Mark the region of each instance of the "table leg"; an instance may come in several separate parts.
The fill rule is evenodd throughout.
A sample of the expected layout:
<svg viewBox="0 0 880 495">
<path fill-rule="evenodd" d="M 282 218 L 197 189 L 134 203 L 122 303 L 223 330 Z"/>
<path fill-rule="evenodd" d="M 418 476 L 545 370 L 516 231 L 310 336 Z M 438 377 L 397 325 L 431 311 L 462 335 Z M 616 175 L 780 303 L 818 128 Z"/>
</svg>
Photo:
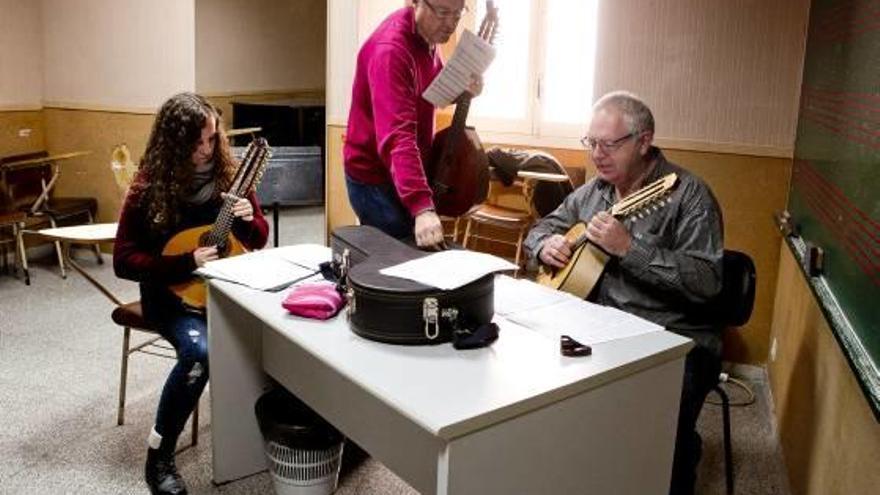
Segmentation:
<svg viewBox="0 0 880 495">
<path fill-rule="evenodd" d="M 254 404 L 265 389 L 268 381 L 262 370 L 261 342 L 262 324 L 220 291 L 212 291 L 209 286 L 208 309 L 208 342 L 211 365 L 211 387 L 213 479 L 217 484 L 242 478 L 266 469 L 266 463 L 261 436 L 254 412 Z"/>
<path fill-rule="evenodd" d="M 20 261 L 25 279 L 26 285 L 30 285 L 29 271 L 28 270 L 26 250 L 24 244 L 22 231 L 24 230 L 24 223 L 13 225 L 14 234 L 16 241 L 16 251 Z"/>
<path fill-rule="evenodd" d="M 63 242 L 62 255 L 63 253 L 62 259 L 71 267 L 80 274 L 92 285 L 114 303 L 118 306 L 122 306 L 124 304 L 121 300 L 102 284 L 98 280 L 93 277 L 77 262 L 70 256 L 71 242 Z"/>
</svg>

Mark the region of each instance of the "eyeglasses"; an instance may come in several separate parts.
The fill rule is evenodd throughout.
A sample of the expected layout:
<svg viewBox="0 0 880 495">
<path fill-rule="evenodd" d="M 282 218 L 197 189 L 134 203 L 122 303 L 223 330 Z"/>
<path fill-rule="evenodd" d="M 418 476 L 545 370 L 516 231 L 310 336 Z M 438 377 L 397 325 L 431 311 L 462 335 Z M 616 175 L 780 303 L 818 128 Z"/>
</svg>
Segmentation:
<svg viewBox="0 0 880 495">
<path fill-rule="evenodd" d="M 458 20 L 465 14 L 470 11 L 466 5 L 458 10 L 453 10 L 445 8 L 438 8 L 436 7 L 426 0 L 421 0 L 433 13 L 439 20 Z"/>
<path fill-rule="evenodd" d="M 599 140 L 592 137 L 586 136 L 580 140 L 581 144 L 586 148 L 592 151 L 595 151 L 599 148 L 606 152 L 613 152 L 618 150 L 629 139 L 637 135 L 635 132 L 631 132 L 619 138 L 611 140 Z"/>
</svg>

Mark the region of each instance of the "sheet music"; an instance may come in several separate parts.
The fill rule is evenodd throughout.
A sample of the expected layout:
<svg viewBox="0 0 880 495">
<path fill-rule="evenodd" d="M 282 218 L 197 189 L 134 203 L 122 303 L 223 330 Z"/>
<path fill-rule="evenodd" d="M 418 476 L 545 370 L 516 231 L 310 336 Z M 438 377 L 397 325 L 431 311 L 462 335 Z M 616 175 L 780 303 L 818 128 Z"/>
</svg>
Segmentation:
<svg viewBox="0 0 880 495">
<path fill-rule="evenodd" d="M 522 311 L 527 311 L 552 305 L 571 299 L 577 299 L 572 295 L 563 291 L 558 291 L 525 279 L 518 279 L 505 275 L 496 275 L 494 285 L 494 308 L 497 315 L 505 316 Z"/>
<path fill-rule="evenodd" d="M 317 269 L 308 268 L 285 258 L 284 253 L 281 249 L 267 249 L 207 262 L 204 267 L 197 269 L 194 273 L 210 278 L 216 278 L 236 283 L 260 290 L 277 290 L 316 273 Z"/>
<path fill-rule="evenodd" d="M 381 274 L 412 280 L 427 285 L 446 290 L 455 289 L 488 274 L 500 271 L 515 270 L 517 266 L 504 259 L 488 254 L 465 250 L 446 250 L 380 270 Z"/>
<path fill-rule="evenodd" d="M 432 82 L 422 95 L 424 99 L 430 102 L 436 107 L 444 107 L 449 105 L 457 98 L 470 86 L 473 76 L 483 74 L 494 58 L 496 52 L 493 46 L 469 30 L 465 30 L 453 54 L 440 73 Z"/>
<path fill-rule="evenodd" d="M 644 319 L 616 309 L 571 297 L 556 303 L 536 308 L 530 308 L 505 315 L 507 319 L 531 329 L 557 341 L 560 335 L 568 335 L 581 342 L 590 345 L 633 337 L 665 329 L 661 326 Z"/>
</svg>

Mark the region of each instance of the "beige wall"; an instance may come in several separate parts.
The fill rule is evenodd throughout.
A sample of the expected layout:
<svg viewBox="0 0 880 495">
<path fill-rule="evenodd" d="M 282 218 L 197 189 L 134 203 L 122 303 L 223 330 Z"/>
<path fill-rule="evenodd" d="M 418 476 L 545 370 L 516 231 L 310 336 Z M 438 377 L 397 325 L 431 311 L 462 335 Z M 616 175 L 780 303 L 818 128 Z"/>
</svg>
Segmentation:
<svg viewBox="0 0 880 495">
<path fill-rule="evenodd" d="M 327 0 L 328 9 L 327 46 L 327 123 L 337 125 L 345 125 L 350 105 L 351 90 L 358 49 L 375 28 L 388 14 L 406 4 L 406 0 L 361 0 L 354 2 L 347 0 Z"/>
<path fill-rule="evenodd" d="M 127 143 L 136 162 L 142 154 L 156 110 L 167 97 L 180 91 L 193 90 L 195 86 L 194 53 L 195 49 L 194 0 L 159 0 L 148 2 L 133 0 L 83 0 L 76 2 L 61 0 L 43 0 L 43 53 L 45 69 L 44 116 L 46 149 L 51 153 L 81 150 L 91 151 L 92 155 L 63 162 L 56 194 L 96 197 L 99 202 L 99 221 L 115 221 L 120 205 L 120 193 L 116 187 L 110 167 L 110 151 L 115 144 Z"/>
<path fill-rule="evenodd" d="M 773 311 L 778 263 L 778 250 L 779 240 L 773 220 L 773 213 L 785 208 L 791 167 L 791 159 L 669 149 L 665 151 L 667 158 L 698 174 L 709 184 L 716 196 L 723 212 L 726 248 L 740 250 L 750 255 L 756 264 L 757 282 L 755 306 L 750 321 L 740 329 L 728 332 L 725 336 L 724 358 L 729 361 L 759 365 L 767 362 L 771 315 Z"/>
<path fill-rule="evenodd" d="M 64 0 L 43 0 L 43 35 L 45 78 L 44 106 L 131 111 L 151 113 L 168 97 L 175 93 L 195 89 L 194 38 L 194 0 L 154 0 L 147 2 L 135 0 L 83 0 L 75 2 Z"/>
<path fill-rule="evenodd" d="M 332 125 L 327 127 L 326 140 L 326 155 L 327 165 L 325 177 L 325 220 L 326 224 L 325 233 L 328 237 L 336 227 L 356 224 L 357 218 L 350 206 L 348 199 L 344 176 L 342 156 L 342 151 L 345 127 Z"/>
<path fill-rule="evenodd" d="M 117 112 L 48 108 L 44 112 L 48 148 L 52 153 L 73 150 L 91 150 L 91 155 L 60 162 L 60 176 L 56 191 L 59 196 L 85 196 L 98 198 L 98 222 L 115 222 L 121 205 L 122 195 L 115 182 L 111 167 L 111 152 L 114 146 L 123 143 L 127 145 L 135 162 L 143 155 L 154 115 Z"/>
<path fill-rule="evenodd" d="M 45 149 L 45 136 L 42 111 L 0 111 L 0 156 L 16 155 Z"/>
<path fill-rule="evenodd" d="M 196 35 L 195 78 L 197 91 L 211 95 L 245 94 L 258 92 L 323 89 L 325 77 L 326 0 L 195 0 L 195 31 Z"/>
<path fill-rule="evenodd" d="M 780 263 L 775 307 L 772 319 L 772 336 L 777 344 L 775 359 L 767 363 L 778 427 L 793 494 L 808 495 L 876 493 L 880 480 L 880 425 L 875 418 L 837 342 L 787 245 L 783 244 L 780 251 Z"/>
<path fill-rule="evenodd" d="M 39 109 L 41 105 L 43 81 L 41 13 L 39 2 L 24 0 L 0 0 L 0 110 L 28 110 Z"/>
<path fill-rule="evenodd" d="M 668 147 L 792 157 L 804 53 L 809 0 L 755 1 L 751 0 L 648 2 L 637 0 L 601 2 L 595 89 L 597 95 L 616 89 L 628 89 L 640 94 L 651 105 L 658 125 L 657 136 Z"/>
</svg>

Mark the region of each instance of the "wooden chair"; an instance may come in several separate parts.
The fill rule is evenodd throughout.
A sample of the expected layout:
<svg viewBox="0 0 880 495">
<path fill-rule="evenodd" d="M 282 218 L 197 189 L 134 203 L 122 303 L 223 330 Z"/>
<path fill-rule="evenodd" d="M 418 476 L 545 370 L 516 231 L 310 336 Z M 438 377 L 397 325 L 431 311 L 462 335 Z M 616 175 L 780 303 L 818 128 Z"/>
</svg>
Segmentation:
<svg viewBox="0 0 880 495">
<path fill-rule="evenodd" d="M 463 220 L 464 216 L 456 217 L 442 216 L 440 217 L 443 228 L 445 242 L 454 244 L 458 244 L 462 242 L 463 232 Z"/>
<path fill-rule="evenodd" d="M 26 285 L 30 283 L 23 237 L 25 231 L 47 222 L 53 229 L 73 218 L 80 217 L 87 223 L 93 223 L 97 210 L 97 199 L 88 197 L 58 197 L 52 194 L 59 175 L 55 161 L 84 155 L 80 152 L 51 157 L 44 151 L 0 158 L 0 167 L 5 195 L 11 207 L 26 214 L 25 226 L 17 231 L 16 242 L 21 253 L 20 262 L 25 275 Z M 66 270 L 60 242 L 54 242 L 62 278 L 66 278 Z M 94 244 L 93 248 L 98 263 L 103 263 L 98 246 Z"/>
<path fill-rule="evenodd" d="M 19 211 L 7 211 L 0 211 L 0 261 L 3 271 L 8 273 L 8 246 L 12 244 L 12 248 L 14 255 L 13 272 L 17 266 L 23 266 L 23 271 L 26 276 L 26 265 L 22 265 L 21 261 L 25 256 L 23 243 L 19 243 L 20 237 L 20 232 L 24 229 L 26 218 L 26 214 Z M 7 237 L 3 232 L 8 228 L 11 234 Z"/>
<path fill-rule="evenodd" d="M 127 374 L 129 358 L 132 354 L 139 352 L 169 359 L 176 359 L 176 353 L 173 347 L 158 334 L 158 329 L 144 318 L 140 300 L 129 303 L 119 303 L 110 316 L 114 322 L 124 328 L 121 360 L 117 420 L 118 425 L 124 425 L 125 406 L 127 385 Z M 198 444 L 198 427 L 199 407 L 197 402 L 192 414 L 191 435 L 191 447 Z M 135 345 L 131 344 L 131 330 L 152 334 L 148 339 Z"/>
<path fill-rule="evenodd" d="M 30 207 L 35 203 L 42 193 L 40 182 L 42 171 L 39 167 L 34 168 L 29 165 L 19 166 L 14 163 L 44 156 L 45 152 L 32 153 L 5 157 L 0 157 L 0 203 L 5 214 L 2 226 L 11 227 L 12 233 L 11 241 L 14 245 L 16 265 L 21 267 L 25 279 L 25 283 L 29 286 L 30 282 L 23 232 L 29 227 L 37 226 L 42 221 L 28 215 Z"/>
<path fill-rule="evenodd" d="M 535 194 L 537 186 L 542 183 L 570 183 L 569 175 L 562 173 L 550 173 L 522 171 L 517 172 L 517 179 L 514 185 L 519 188 L 526 210 L 489 203 L 480 204 L 465 215 L 465 229 L 462 243 L 463 247 L 480 248 L 475 243 L 483 242 L 513 247 L 514 251 L 512 261 L 519 267 L 513 275 L 518 276 L 525 263 L 523 248 L 523 242 L 533 222 L 543 214 L 535 206 Z M 497 230 L 506 231 L 507 235 L 498 235 Z"/>
</svg>

